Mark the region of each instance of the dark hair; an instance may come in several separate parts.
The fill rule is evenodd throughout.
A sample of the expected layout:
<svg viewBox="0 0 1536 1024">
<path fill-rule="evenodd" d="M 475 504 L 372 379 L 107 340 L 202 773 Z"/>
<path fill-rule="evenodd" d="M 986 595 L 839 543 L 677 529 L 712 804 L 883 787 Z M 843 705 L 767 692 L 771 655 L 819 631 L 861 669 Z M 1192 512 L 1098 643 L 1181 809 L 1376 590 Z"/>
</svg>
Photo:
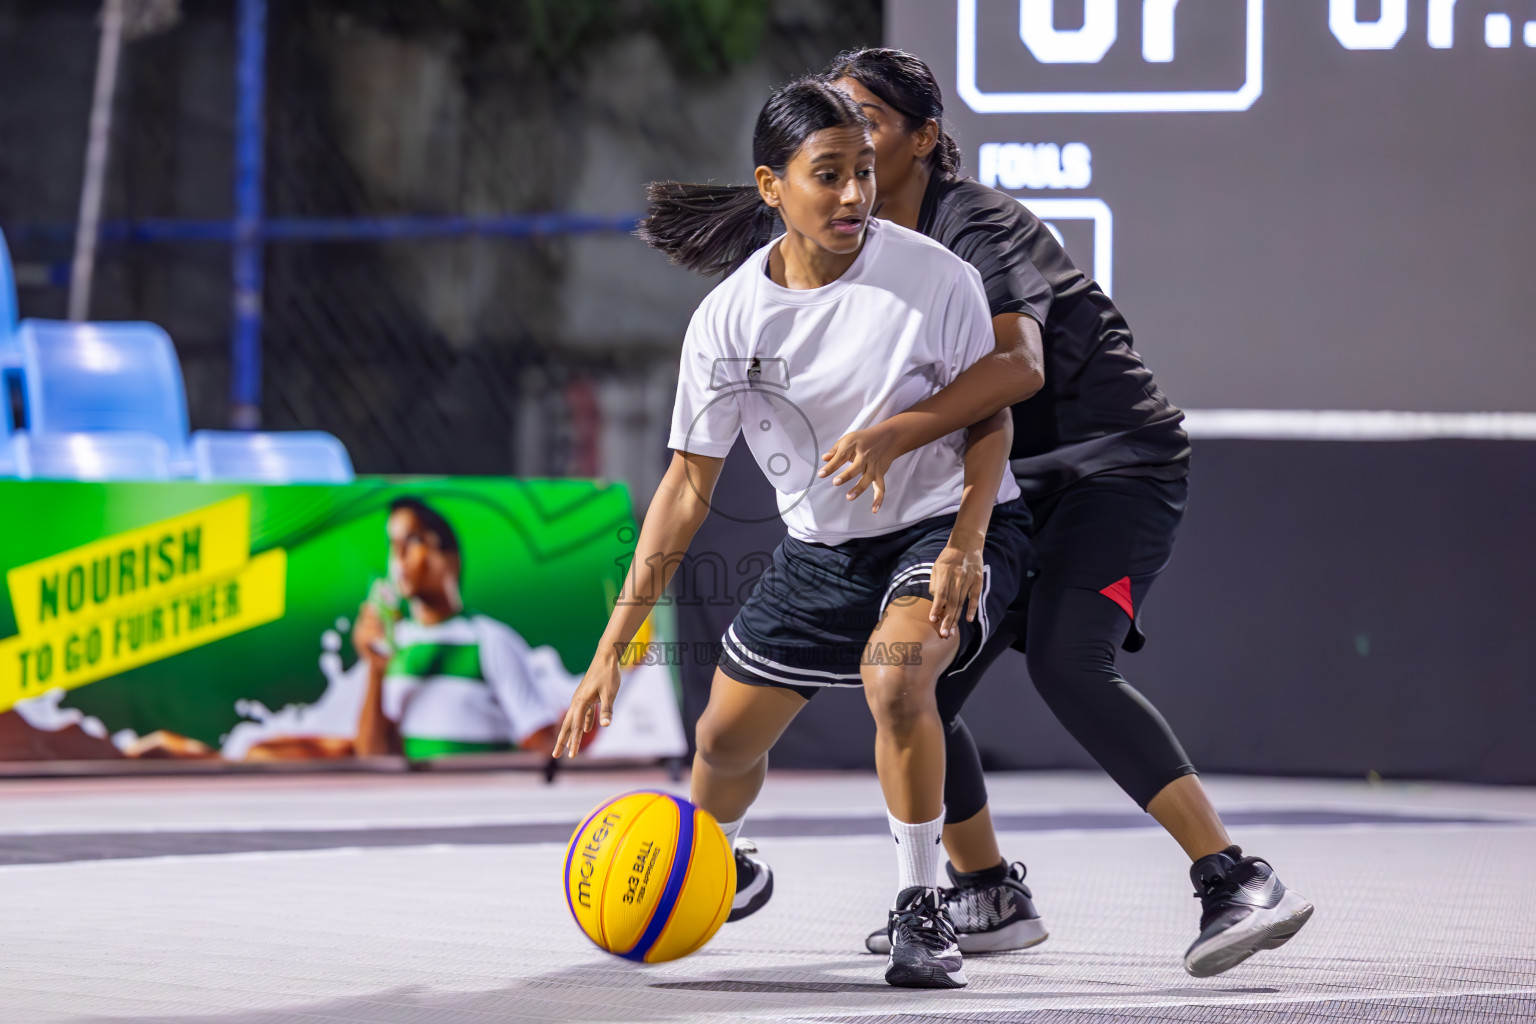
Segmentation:
<svg viewBox="0 0 1536 1024">
<path fill-rule="evenodd" d="M 393 500 L 388 507 L 389 515 L 401 510 L 411 511 L 425 529 L 437 536 L 440 550 L 447 554 L 459 555 L 462 564 L 462 554 L 456 533 L 447 519 L 420 499 L 413 496 L 403 496 Z"/>
<path fill-rule="evenodd" d="M 938 123 L 938 143 L 928 158 L 930 170 L 952 175 L 959 172 L 962 162 L 959 146 L 943 125 L 944 108 L 942 91 L 928 66 L 913 54 L 894 48 L 868 48 L 840 54 L 822 76 L 829 82 L 845 77 L 854 79 L 903 117 L 903 127 L 910 132 L 916 132 L 930 119 Z"/>
<path fill-rule="evenodd" d="M 673 262 L 706 275 L 729 273 L 774 236 L 779 222 L 777 211 L 763 202 L 756 184 L 727 186 L 668 182 L 652 182 L 647 189 L 648 211 L 635 232 L 646 244 L 667 254 Z M 810 135 L 829 128 L 844 126 L 868 127 L 868 121 L 848 97 L 820 79 L 807 78 L 794 81 L 773 93 L 757 117 L 753 138 L 753 166 L 767 166 L 779 177 Z"/>
</svg>

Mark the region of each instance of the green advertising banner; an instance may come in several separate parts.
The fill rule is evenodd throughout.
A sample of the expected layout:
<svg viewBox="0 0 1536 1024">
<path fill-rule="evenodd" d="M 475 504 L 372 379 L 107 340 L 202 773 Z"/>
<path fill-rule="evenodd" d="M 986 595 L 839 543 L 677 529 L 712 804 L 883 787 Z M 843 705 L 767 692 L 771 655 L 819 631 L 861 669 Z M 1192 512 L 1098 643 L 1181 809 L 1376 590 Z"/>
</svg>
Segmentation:
<svg viewBox="0 0 1536 1024">
<path fill-rule="evenodd" d="M 159 756 L 343 756 L 382 752 L 372 744 L 387 732 L 408 757 L 514 748 L 549 726 L 589 661 L 627 566 L 636 530 L 624 486 L 572 480 L 528 481 L 487 478 L 374 479 L 333 486 L 267 486 L 189 483 L 105 484 L 0 480 L 0 560 L 7 588 L 0 605 L 0 757 L 100 756 L 151 749 Z M 643 684 L 650 720 L 657 755 L 674 755 L 682 741 L 669 675 Z M 379 693 L 377 710 L 364 710 L 371 685 Z"/>
</svg>

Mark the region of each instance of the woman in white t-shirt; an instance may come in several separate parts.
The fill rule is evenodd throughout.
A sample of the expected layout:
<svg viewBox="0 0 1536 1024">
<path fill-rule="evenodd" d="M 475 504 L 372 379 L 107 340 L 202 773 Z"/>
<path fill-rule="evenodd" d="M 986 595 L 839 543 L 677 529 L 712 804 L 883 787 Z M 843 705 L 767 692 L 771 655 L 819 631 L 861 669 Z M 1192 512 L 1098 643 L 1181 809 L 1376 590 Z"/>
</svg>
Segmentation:
<svg viewBox="0 0 1536 1024">
<path fill-rule="evenodd" d="M 674 459 L 650 506 L 621 597 L 557 738 L 555 751 L 574 754 L 577 740 L 596 723 L 609 724 L 621 657 L 702 523 L 725 457 L 741 434 L 773 486 L 789 534 L 725 635 L 709 702 L 697 726 L 691 798 L 718 819 L 737 851 L 738 887 L 731 920 L 753 913 L 772 894 L 771 872 L 736 835 L 763 782 L 768 750 L 809 698 L 826 686 L 862 686 L 877 726 L 876 761 L 898 855 L 899 887 L 889 921 L 891 949 L 885 977 L 894 986 L 953 987 L 965 984 L 958 948 L 936 887 L 943 814 L 944 734 L 933 694 L 939 677 L 973 660 L 1016 591 L 1027 553 L 1027 514 L 1006 464 L 1012 429 L 1005 412 L 897 459 L 867 506 L 817 472 L 832 441 L 930 397 L 994 348 L 990 318 L 977 271 L 942 246 L 911 230 L 872 219 L 874 151 L 864 118 L 847 96 L 810 79 L 781 88 L 765 105 L 754 131 L 755 186 L 654 185 L 642 237 L 687 267 L 729 274 L 698 307 L 685 337 L 671 437 Z M 780 219 L 785 234 L 768 241 Z"/>
</svg>

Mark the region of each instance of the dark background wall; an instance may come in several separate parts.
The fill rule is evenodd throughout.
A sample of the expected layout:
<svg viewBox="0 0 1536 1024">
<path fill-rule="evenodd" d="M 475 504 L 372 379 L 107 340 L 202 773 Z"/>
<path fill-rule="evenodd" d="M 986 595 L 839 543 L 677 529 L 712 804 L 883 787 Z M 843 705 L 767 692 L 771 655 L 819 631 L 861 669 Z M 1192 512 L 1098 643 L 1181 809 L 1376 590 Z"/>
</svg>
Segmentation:
<svg viewBox="0 0 1536 1024">
<path fill-rule="evenodd" d="M 1084 0 L 887 0 L 887 39 L 929 61 L 946 95 L 946 121 L 959 140 L 969 172 L 1034 203 L 1090 199 L 1102 201 L 1112 217 L 1113 293 L 1166 392 L 1185 408 L 1394 409 L 1441 411 L 1532 411 L 1536 358 L 1526 306 L 1532 267 L 1529 240 L 1536 228 L 1536 139 L 1529 102 L 1536 93 L 1536 49 L 1525 44 L 1523 25 L 1536 19 L 1534 0 L 1460 0 L 1444 48 L 1433 46 L 1426 0 L 1366 0 L 1334 6 L 1326 0 L 1181 0 L 1173 10 L 1172 61 L 1145 59 L 1143 11 L 1169 5 L 1119 0 L 1101 9 L 1115 14 L 1114 41 L 1097 61 L 1051 64 L 1038 59 L 1021 37 L 1020 8 L 1047 10 L 1060 33 L 1085 27 Z M 1084 145 L 1092 156 L 1090 180 L 988 166 L 981 153 L 987 145 L 1030 146 L 1035 162 L 1057 164 L 1039 147 Z M 1263 89 L 1245 110 L 1172 112 L 1149 94 L 1178 90 L 1238 91 L 1250 76 L 1244 62 L 1252 49 Z M 998 112 L 998 107 L 1061 108 L 1059 93 L 1118 94 L 1111 112 Z M 1056 221 L 1079 265 L 1092 266 L 1097 255 L 1087 221 L 1064 217 Z M 1378 18 L 1404 12 L 1402 35 L 1365 50 Z M 1489 47 L 1483 26 L 1490 12 L 1511 18 L 1510 46 Z M 1332 28 L 1331 7 L 1353 10 L 1362 27 Z M 957 55 L 975 50 L 975 77 L 962 74 Z M 959 11 L 974 8 L 975 33 L 959 32 Z M 1250 27 L 1245 11 L 1259 5 L 1264 16 Z"/>
<path fill-rule="evenodd" d="M 1529 527 L 1536 504 L 1536 444 L 1524 441 L 1349 442 L 1196 441 L 1189 511 L 1171 563 L 1152 591 L 1142 620 L 1150 638 L 1143 652 L 1119 655 L 1122 672 L 1166 714 L 1199 768 L 1211 771 L 1536 783 L 1536 675 L 1532 652 L 1536 631 L 1536 532 Z M 1079 768 L 1093 765 L 1033 693 L 1021 655 L 1008 651 L 981 684 L 964 714 L 990 768 Z M 771 756 L 778 766 L 871 767 L 873 729 L 860 692 L 828 692 L 815 698 Z M 726 588 L 698 590 L 730 599 L 679 605 L 683 640 L 717 641 L 754 569 L 750 553 L 770 550 L 783 533 L 777 523 L 747 526 L 713 515 L 694 546 L 732 567 L 747 563 Z M 738 449 L 720 485 L 732 502 L 768 501 L 767 484 Z M 689 722 L 702 710 L 712 668 L 693 661 L 683 669 Z"/>
</svg>

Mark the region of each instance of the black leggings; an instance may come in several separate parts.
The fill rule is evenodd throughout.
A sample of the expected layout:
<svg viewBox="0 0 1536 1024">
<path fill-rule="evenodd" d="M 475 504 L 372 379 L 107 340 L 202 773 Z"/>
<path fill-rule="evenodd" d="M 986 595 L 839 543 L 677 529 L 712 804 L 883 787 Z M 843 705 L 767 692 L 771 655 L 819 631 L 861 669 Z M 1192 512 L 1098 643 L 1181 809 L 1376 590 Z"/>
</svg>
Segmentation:
<svg viewBox="0 0 1536 1024">
<path fill-rule="evenodd" d="M 1092 521 L 1133 515 L 1142 527 L 1166 514 L 1146 498 L 1169 485 L 1112 478 L 1092 487 L 1100 494 L 1083 493 L 1077 508 L 1048 508 L 1039 546 L 1042 565 L 1038 582 L 1025 604 L 1009 612 L 975 662 L 963 674 L 945 679 L 937 693 L 940 715 L 947 725 L 945 802 L 947 823 L 969 820 L 987 804 L 979 753 L 959 710 L 988 667 L 1008 647 L 1024 650 L 1030 678 L 1047 705 L 1069 732 L 1142 809 L 1171 781 L 1196 771 L 1165 719 L 1118 671 L 1115 657 L 1133 622 L 1119 604 L 1097 590 L 1076 584 L 1084 580 L 1072 553 L 1091 532 Z M 1143 530 L 1127 563 L 1136 577 L 1137 605 L 1170 551 L 1183 506 L 1180 499 L 1168 530 Z M 1159 557 L 1148 534 L 1165 533 L 1167 543 Z M 1070 517 L 1055 531 L 1051 520 Z"/>
</svg>

